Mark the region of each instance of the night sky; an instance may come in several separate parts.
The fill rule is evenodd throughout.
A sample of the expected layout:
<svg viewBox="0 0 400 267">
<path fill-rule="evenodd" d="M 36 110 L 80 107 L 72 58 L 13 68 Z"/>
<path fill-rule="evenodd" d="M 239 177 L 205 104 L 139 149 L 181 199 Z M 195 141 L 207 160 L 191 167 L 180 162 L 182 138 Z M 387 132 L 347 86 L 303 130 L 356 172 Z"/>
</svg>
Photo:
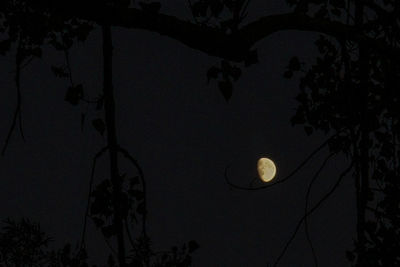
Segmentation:
<svg viewBox="0 0 400 267">
<path fill-rule="evenodd" d="M 234 183 L 246 186 L 256 177 L 256 161 L 261 156 L 271 157 L 277 164 L 277 180 L 286 176 L 313 150 L 328 137 L 317 133 L 308 138 L 301 127 L 291 127 L 290 120 L 297 105 L 294 99 L 298 91 L 298 80 L 285 80 L 282 75 L 290 58 L 295 55 L 310 63 L 317 51 L 313 45 L 314 34 L 290 31 L 277 33 L 257 44 L 260 63 L 243 69 L 243 75 L 235 84 L 232 99 L 227 104 L 214 81 L 207 82 L 206 71 L 212 66 L 220 63 L 220 59 L 203 54 L 167 37 L 144 31 L 113 28 L 114 56 L 114 84 L 117 109 L 117 132 L 120 144 L 130 151 L 142 167 L 148 186 L 148 230 L 155 248 L 163 249 L 195 239 L 201 247 L 194 255 L 193 266 L 263 266 L 273 263 L 304 213 L 305 195 L 309 181 L 327 155 L 327 150 L 322 151 L 303 169 L 289 181 L 268 189 L 252 192 L 233 189 L 224 181 L 224 168 L 231 164 L 229 175 Z M 84 103 L 75 108 L 63 100 L 69 82 L 53 76 L 49 66 L 63 63 L 63 54 L 46 47 L 43 58 L 32 62 L 22 73 L 22 114 L 26 142 L 15 132 L 4 157 L 0 158 L 0 208 L 3 219 L 27 217 L 41 223 L 42 229 L 55 238 L 54 245 L 59 247 L 67 241 L 74 243 L 80 239 L 87 197 L 92 156 L 105 145 L 105 139 L 94 130 L 90 121 L 103 115 Z M 321 266 L 348 266 L 344 251 L 352 248 L 355 235 L 355 205 L 353 180 L 349 175 L 336 192 L 309 219 L 311 236 Z M 76 44 L 70 52 L 74 82 L 83 84 L 87 93 L 94 98 L 102 89 L 101 31 L 97 28 L 84 44 Z M 2 89 L 0 93 L 0 140 L 4 143 L 16 103 L 15 89 L 13 81 L 14 59 L 12 55 L 0 58 Z M 279 266 L 312 266 L 312 255 L 302 227 Z M 337 157 L 330 162 L 313 188 L 311 200 L 314 204 L 327 192 L 345 165 L 345 159 Z M 100 262 L 104 257 L 104 240 L 91 222 L 88 232 L 90 258 Z M 282 5 L 251 1 L 248 22 L 262 15 L 288 11 Z M 186 5 L 182 3 L 164 3 L 161 11 L 182 18 L 190 18 Z M 97 181 L 107 177 L 107 156 L 100 161 L 96 176 Z M 87 120 L 82 133 L 80 123 L 81 112 L 87 112 Z"/>
</svg>

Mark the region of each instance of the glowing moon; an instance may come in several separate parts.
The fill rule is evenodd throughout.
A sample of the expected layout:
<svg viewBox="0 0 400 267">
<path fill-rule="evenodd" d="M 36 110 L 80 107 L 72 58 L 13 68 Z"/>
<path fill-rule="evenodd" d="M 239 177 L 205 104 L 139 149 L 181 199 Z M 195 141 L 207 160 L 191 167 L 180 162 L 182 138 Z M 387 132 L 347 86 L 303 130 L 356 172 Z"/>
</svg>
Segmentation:
<svg viewBox="0 0 400 267">
<path fill-rule="evenodd" d="M 276 172 L 276 167 L 273 161 L 267 158 L 260 158 L 257 163 L 257 169 L 260 179 L 264 182 L 268 182 L 272 180 L 275 176 Z"/>
</svg>

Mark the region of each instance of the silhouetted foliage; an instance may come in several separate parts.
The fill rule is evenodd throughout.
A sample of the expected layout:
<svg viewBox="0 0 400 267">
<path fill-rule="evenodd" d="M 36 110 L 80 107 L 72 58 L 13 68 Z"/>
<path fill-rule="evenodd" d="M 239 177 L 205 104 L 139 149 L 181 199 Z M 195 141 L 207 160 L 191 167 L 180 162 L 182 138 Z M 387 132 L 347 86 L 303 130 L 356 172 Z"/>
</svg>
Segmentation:
<svg viewBox="0 0 400 267">
<path fill-rule="evenodd" d="M 136 238 L 129 237 L 132 251 L 129 264 L 137 266 L 189 266 L 190 256 L 196 246 L 193 242 L 179 249 L 175 247 L 169 252 L 160 256 L 151 249 L 150 240 L 145 232 L 146 204 L 145 180 L 139 167 L 127 151 L 117 146 L 112 81 L 112 47 L 111 26 L 145 29 L 169 36 L 189 46 L 221 59 L 220 64 L 210 67 L 206 74 L 207 81 L 216 80 L 218 88 L 227 102 L 232 97 L 234 84 L 242 75 L 241 64 L 247 67 L 258 62 L 257 50 L 253 46 L 260 40 L 279 30 L 298 30 L 316 32 L 322 35 L 314 42 L 320 53 L 311 65 L 297 57 L 291 58 L 283 74 L 284 78 L 299 78 L 299 92 L 296 98 L 299 105 L 291 121 L 293 125 L 301 125 L 308 136 L 320 131 L 333 136 L 326 142 L 332 154 L 341 154 L 351 159 L 350 167 L 355 181 L 357 204 L 357 236 L 354 249 L 346 254 L 354 266 L 399 266 L 400 234 L 399 161 L 400 117 L 398 84 L 400 84 L 400 51 L 399 47 L 400 3 L 395 0 L 373 1 L 341 0 L 287 0 L 288 5 L 294 9 L 291 13 L 266 16 L 246 25 L 242 24 L 247 15 L 248 0 L 203 0 L 189 1 L 193 22 L 184 21 L 162 14 L 160 2 L 119 0 L 83 1 L 9 0 L 0 2 L 0 54 L 5 55 L 16 46 L 16 85 L 19 97 L 12 125 L 3 150 L 3 154 L 18 119 L 22 131 L 19 89 L 20 69 L 34 58 L 41 58 L 43 45 L 49 45 L 65 54 L 66 64 L 51 67 L 56 77 L 69 78 L 70 83 L 64 100 L 75 106 L 83 102 L 91 104 L 98 110 L 104 110 L 104 118 L 95 119 L 92 124 L 96 131 L 107 137 L 107 147 L 95 157 L 93 165 L 106 149 L 110 154 L 110 176 L 101 181 L 89 194 L 90 216 L 107 240 L 116 236 L 119 246 L 118 252 L 125 251 L 122 233 L 130 237 L 128 227 L 123 232 L 122 224 L 131 226 L 141 219 L 143 232 Z M 87 98 L 82 84 L 73 82 L 68 51 L 76 41 L 85 41 L 91 31 L 98 26 L 102 27 L 104 52 L 104 89 L 94 100 Z M 139 174 L 138 178 L 126 178 L 117 167 L 118 154 L 123 154 L 136 168 Z M 8 222 L 10 228 L 4 238 L 18 236 L 25 231 L 40 231 L 24 221 L 19 224 Z M 84 266 L 85 253 L 81 252 L 75 262 L 69 257 L 70 249 L 64 248 L 62 255 L 64 266 L 76 264 Z M 108 264 L 125 266 L 123 252 L 116 261 L 110 256 Z M 23 253 L 4 249 L 2 253 L 5 260 L 17 260 L 12 253 Z M 86 117 L 82 113 L 81 122 L 82 129 Z"/>
<path fill-rule="evenodd" d="M 366 44 L 361 43 L 357 44 L 345 39 L 334 39 L 321 35 L 315 42 L 320 54 L 313 65 L 307 68 L 303 65 L 300 80 L 300 93 L 296 96 L 299 106 L 292 120 L 292 124 L 303 125 L 308 136 L 315 130 L 340 133 L 329 145 L 330 152 L 341 152 L 356 161 L 354 176 L 356 183 L 361 183 L 357 189 L 358 204 L 358 234 L 354 250 L 346 254 L 349 260 L 356 266 L 396 266 L 400 264 L 400 259 L 397 252 L 400 248 L 399 185 L 399 160 L 400 152 L 398 148 L 400 123 L 399 95 L 400 68 L 399 61 L 391 55 L 384 55 L 373 50 Z M 304 12 L 308 10 L 316 10 L 315 16 L 342 21 L 346 19 L 348 24 L 359 23 L 361 33 L 383 42 L 392 47 L 399 47 L 399 6 L 396 1 L 384 1 L 383 5 L 372 1 L 334 1 L 317 3 L 302 1 L 306 2 Z M 300 71 L 300 64 L 292 59 L 284 76 L 290 79 L 294 72 Z M 359 13 L 353 14 L 347 7 L 354 4 Z"/>
<path fill-rule="evenodd" d="M 5 266 L 43 266 L 48 263 L 49 252 L 48 247 L 51 240 L 41 229 L 39 225 L 31 222 L 27 219 L 21 219 L 18 223 L 10 219 L 6 219 L 3 223 L 2 231 L 0 234 L 0 263 Z"/>
</svg>

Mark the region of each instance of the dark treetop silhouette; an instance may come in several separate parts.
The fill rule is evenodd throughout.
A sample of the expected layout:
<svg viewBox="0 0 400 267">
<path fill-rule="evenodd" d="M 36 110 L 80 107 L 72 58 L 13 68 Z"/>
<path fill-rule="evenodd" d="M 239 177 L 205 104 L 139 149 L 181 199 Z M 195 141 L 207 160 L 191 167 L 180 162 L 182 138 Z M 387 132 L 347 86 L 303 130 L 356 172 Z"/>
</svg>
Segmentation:
<svg viewBox="0 0 400 267">
<path fill-rule="evenodd" d="M 176 249 L 160 257 L 152 251 L 146 231 L 146 193 L 145 180 L 140 167 L 128 151 L 119 145 L 117 134 L 112 68 L 113 49 L 111 28 L 116 26 L 128 29 L 142 29 L 170 37 L 192 48 L 220 58 L 222 63 L 218 66 L 212 66 L 207 73 L 208 80 L 217 80 L 219 89 L 227 101 L 232 97 L 233 85 L 241 76 L 241 64 L 248 66 L 258 62 L 256 43 L 279 31 L 293 30 L 313 32 L 321 34 L 315 43 L 319 53 L 311 67 L 294 56 L 290 61 L 284 74 L 287 79 L 299 74 L 300 82 L 300 91 L 297 98 L 299 105 L 291 123 L 302 126 L 309 136 L 316 130 L 332 136 L 311 155 L 318 153 L 326 145 L 329 149 L 329 154 L 321 167 L 334 155 L 342 154 L 349 159 L 348 166 L 340 173 L 336 185 L 314 206 L 309 208 L 308 198 L 313 184 L 318 177 L 320 170 L 315 174 L 308 187 L 304 214 L 293 235 L 275 262 L 277 265 L 303 221 L 308 235 L 307 217 L 333 192 L 347 173 L 351 172 L 355 181 L 357 208 L 357 235 L 353 250 L 347 252 L 347 257 L 354 266 L 397 266 L 399 262 L 399 217 L 398 144 L 400 124 L 398 103 L 399 95 L 396 85 L 400 82 L 399 69 L 399 20 L 400 4 L 396 1 L 344 1 L 287 1 L 293 12 L 265 16 L 246 24 L 247 8 L 250 2 L 244 0 L 188 1 L 193 17 L 192 21 L 186 21 L 161 13 L 161 4 L 156 2 L 108 1 L 22 1 L 3 1 L 0 5 L 1 22 L 0 29 L 4 37 L 0 44 L 0 52 L 5 55 L 14 45 L 16 49 L 16 64 L 15 80 L 18 101 L 2 153 L 5 153 L 11 137 L 18 124 L 22 137 L 20 78 L 21 70 L 33 57 L 42 57 L 42 45 L 49 45 L 65 53 L 66 65 L 52 67 L 56 76 L 69 78 L 71 82 L 64 99 L 74 106 L 83 101 L 94 105 L 97 110 L 104 110 L 104 119 L 98 118 L 91 123 L 102 136 L 106 132 L 107 145 L 95 155 L 92 175 L 97 161 L 106 151 L 109 155 L 109 177 L 93 188 L 91 183 L 86 217 L 90 216 L 101 230 L 106 239 L 116 241 L 116 256 L 119 266 L 160 266 L 156 264 L 182 264 L 186 266 L 190 264 L 190 254 L 197 246 L 192 242 L 179 254 Z M 101 26 L 103 51 L 103 90 L 95 100 L 88 99 L 82 85 L 73 82 L 69 60 L 69 50 L 75 41 L 84 41 L 96 25 Z M 120 154 L 136 169 L 137 175 L 124 174 L 121 169 Z M 129 227 L 138 220 L 142 221 L 141 230 L 135 234 L 137 238 L 132 238 Z M 233 184 L 225 172 L 227 180 L 231 186 L 246 190 L 263 189 L 269 186 L 247 188 Z M 85 229 L 80 248 L 85 248 Z M 131 258 L 127 254 L 128 242 L 132 249 Z M 311 156 L 295 170 L 293 174 L 307 163 Z M 317 256 L 314 252 L 314 264 L 318 265 Z M 314 251 L 311 240 L 308 236 L 312 251 Z"/>
</svg>

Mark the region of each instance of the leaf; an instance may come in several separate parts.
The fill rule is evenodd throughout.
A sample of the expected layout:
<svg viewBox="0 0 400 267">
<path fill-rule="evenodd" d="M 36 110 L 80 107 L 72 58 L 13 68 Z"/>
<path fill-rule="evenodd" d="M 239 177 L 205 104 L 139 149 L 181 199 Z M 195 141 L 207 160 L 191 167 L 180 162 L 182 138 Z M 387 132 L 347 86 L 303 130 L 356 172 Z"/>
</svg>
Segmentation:
<svg viewBox="0 0 400 267">
<path fill-rule="evenodd" d="M 82 42 L 86 40 L 89 34 L 93 29 L 93 26 L 88 23 L 82 23 L 84 24 L 80 24 L 78 28 L 74 33 L 77 39 L 77 40 Z"/>
<path fill-rule="evenodd" d="M 213 16 L 215 17 L 219 17 L 219 15 L 220 15 L 222 11 L 224 6 L 223 3 L 217 0 L 215 0 L 210 2 L 210 8 Z"/>
<path fill-rule="evenodd" d="M 115 235 L 115 227 L 112 225 L 108 225 L 110 226 L 105 226 L 101 228 L 101 230 L 105 238 L 108 239 L 114 235 Z"/>
<path fill-rule="evenodd" d="M 146 213 L 146 209 L 144 203 L 145 202 L 141 202 L 137 207 L 136 212 L 141 215 L 144 215 Z"/>
<path fill-rule="evenodd" d="M 314 16 L 316 17 L 314 18 L 318 18 L 322 19 L 327 17 L 328 13 L 326 6 L 321 7 L 317 12 L 316 12 Z"/>
<path fill-rule="evenodd" d="M 329 1 L 331 5 L 337 8 L 345 8 L 346 2 L 345 4 L 345 0 L 331 0 Z"/>
<path fill-rule="evenodd" d="M 79 102 L 83 95 L 83 88 L 81 84 L 77 85 L 68 87 L 67 92 L 65 96 L 64 100 L 75 106 L 79 104 Z"/>
<path fill-rule="evenodd" d="M 199 247 L 198 243 L 196 241 L 192 240 L 188 242 L 188 247 L 189 253 L 191 253 L 198 249 Z"/>
<path fill-rule="evenodd" d="M 105 129 L 105 125 L 102 119 L 100 118 L 93 120 L 92 123 L 93 127 L 103 136 Z"/>
<path fill-rule="evenodd" d="M 225 0 L 223 1 L 226 7 L 232 12 L 235 7 L 235 2 L 232 0 Z"/>
<path fill-rule="evenodd" d="M 121 216 L 125 219 L 128 215 L 130 202 L 128 197 L 126 193 L 122 193 L 121 195 L 120 202 L 121 212 Z"/>
<path fill-rule="evenodd" d="M 139 177 L 137 176 L 133 176 L 135 177 L 131 177 L 129 180 L 129 187 L 132 188 L 136 185 L 139 184 Z"/>
<path fill-rule="evenodd" d="M 195 2 L 192 6 L 192 13 L 194 17 L 205 17 L 207 15 L 208 3 L 204 1 L 197 1 L 199 2 Z"/>
<path fill-rule="evenodd" d="M 110 254 L 107 261 L 108 266 L 106 267 L 115 267 L 116 265 L 116 263 L 112 254 Z"/>
<path fill-rule="evenodd" d="M 296 57 L 292 57 L 289 62 L 288 69 L 292 71 L 296 71 L 300 70 L 300 66 L 301 67 L 299 59 Z"/>
<path fill-rule="evenodd" d="M 7 40 L 1 40 L 0 43 L 0 55 L 4 55 L 10 50 L 11 46 L 11 40 L 9 39 L 5 39 Z"/>
<path fill-rule="evenodd" d="M 286 79 L 290 79 L 293 75 L 293 72 L 290 70 L 286 70 L 288 71 L 285 71 L 283 75 Z"/>
<path fill-rule="evenodd" d="M 233 68 L 232 66 L 230 73 L 234 81 L 237 81 L 241 75 L 241 69 L 235 66 Z"/>
<path fill-rule="evenodd" d="M 258 57 L 257 50 L 252 50 L 250 51 L 249 51 L 245 59 L 245 66 L 247 67 L 254 64 L 258 63 Z"/>
<path fill-rule="evenodd" d="M 150 2 L 152 3 L 139 2 L 139 4 L 141 8 L 144 12 L 152 13 L 156 14 L 157 12 L 158 14 L 161 7 L 161 3 L 159 2 Z"/>
<path fill-rule="evenodd" d="M 133 190 L 132 192 L 133 198 L 134 196 L 137 200 L 141 200 L 144 199 L 144 192 L 140 190 Z"/>
<path fill-rule="evenodd" d="M 97 101 L 96 106 L 96 110 L 101 110 L 104 104 L 104 97 L 102 96 L 100 96 Z"/>
<path fill-rule="evenodd" d="M 232 84 L 230 81 L 220 81 L 218 84 L 219 89 L 223 95 L 226 101 L 229 101 L 230 97 L 231 99 L 233 89 Z"/>
<path fill-rule="evenodd" d="M 103 220 L 100 218 L 96 217 L 92 217 L 93 222 L 95 223 L 96 227 L 102 227 L 104 224 L 104 220 Z"/>
<path fill-rule="evenodd" d="M 221 69 L 217 67 L 213 66 L 207 71 L 207 83 L 209 83 L 210 79 L 217 79 L 218 77 L 218 75 L 221 71 Z"/>
<path fill-rule="evenodd" d="M 32 55 L 39 58 L 42 56 L 42 49 L 40 47 L 36 47 L 34 48 L 30 51 L 31 55 Z"/>
<path fill-rule="evenodd" d="M 51 69 L 53 73 L 54 73 L 56 77 L 63 78 L 67 78 L 69 75 L 65 67 L 65 66 L 58 67 L 56 66 L 51 66 Z"/>
<path fill-rule="evenodd" d="M 337 8 L 333 8 L 332 10 L 331 8 L 331 13 L 335 16 L 340 17 L 341 15 L 341 10 Z"/>
<path fill-rule="evenodd" d="M 346 257 L 349 261 L 353 262 L 355 258 L 355 257 L 354 253 L 350 252 L 351 251 L 346 251 Z"/>
<path fill-rule="evenodd" d="M 85 119 L 86 115 L 85 113 L 81 113 L 81 132 L 83 132 Z"/>
<path fill-rule="evenodd" d="M 309 136 L 313 133 L 313 128 L 309 126 L 305 126 L 304 129 L 308 137 Z"/>
</svg>

